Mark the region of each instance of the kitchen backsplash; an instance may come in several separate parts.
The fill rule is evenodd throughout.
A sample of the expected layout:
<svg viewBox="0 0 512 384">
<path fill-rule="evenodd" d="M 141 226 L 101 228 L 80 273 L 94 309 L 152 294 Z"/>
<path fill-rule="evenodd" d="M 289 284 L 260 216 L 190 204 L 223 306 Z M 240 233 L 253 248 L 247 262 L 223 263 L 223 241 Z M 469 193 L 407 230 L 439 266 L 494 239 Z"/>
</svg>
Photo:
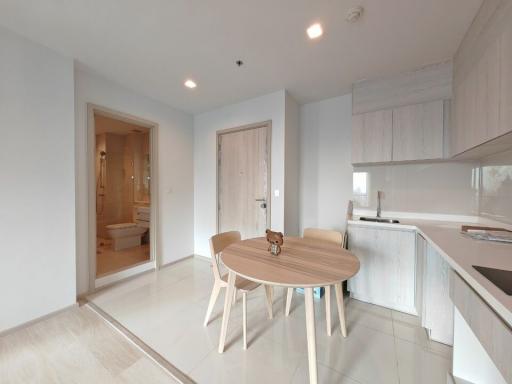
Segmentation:
<svg viewBox="0 0 512 384">
<path fill-rule="evenodd" d="M 354 167 L 353 179 L 354 199 L 354 208 L 376 209 L 377 203 L 377 191 L 384 191 L 384 197 L 381 203 L 383 211 L 391 211 L 469 215 L 478 215 L 479 163 L 444 162 L 442 163 L 408 164 L 369 166 Z"/>
<path fill-rule="evenodd" d="M 512 149 L 483 159 L 479 162 L 446 162 L 440 163 L 362 166 L 354 167 L 353 177 L 354 207 L 375 210 L 377 206 L 377 191 L 384 191 L 384 197 L 381 202 L 383 211 L 390 211 L 468 215 L 476 215 L 511 224 L 512 220 Z"/>
<path fill-rule="evenodd" d="M 486 217 L 496 220 L 508 223 L 512 223 L 512 149 L 482 160 L 481 165 L 480 200 L 480 215 Z"/>
</svg>

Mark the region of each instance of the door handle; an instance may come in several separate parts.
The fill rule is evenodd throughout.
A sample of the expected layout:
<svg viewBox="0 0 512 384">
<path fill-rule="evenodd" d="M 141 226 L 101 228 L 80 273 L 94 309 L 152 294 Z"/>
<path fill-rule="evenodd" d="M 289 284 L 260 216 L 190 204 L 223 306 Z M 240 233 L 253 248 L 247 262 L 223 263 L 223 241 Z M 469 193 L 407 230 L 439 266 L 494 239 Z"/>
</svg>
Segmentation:
<svg viewBox="0 0 512 384">
<path fill-rule="evenodd" d="M 256 199 L 254 200 L 260 202 L 264 202 L 267 200 L 265 198 L 261 198 L 260 199 Z"/>
<path fill-rule="evenodd" d="M 260 204 L 260 208 L 266 209 L 267 207 L 267 206 L 266 202 L 262 202 L 264 203 Z"/>
</svg>

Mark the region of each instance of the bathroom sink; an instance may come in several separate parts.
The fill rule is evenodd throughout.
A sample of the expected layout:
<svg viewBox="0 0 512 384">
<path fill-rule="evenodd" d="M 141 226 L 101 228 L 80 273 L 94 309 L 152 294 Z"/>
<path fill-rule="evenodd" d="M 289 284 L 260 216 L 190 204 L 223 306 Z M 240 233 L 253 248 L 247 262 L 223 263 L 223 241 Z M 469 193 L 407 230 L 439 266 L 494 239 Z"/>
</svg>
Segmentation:
<svg viewBox="0 0 512 384">
<path fill-rule="evenodd" d="M 360 217 L 359 220 L 364 221 L 375 222 L 379 223 L 398 224 L 400 220 L 387 218 L 373 217 Z"/>
</svg>

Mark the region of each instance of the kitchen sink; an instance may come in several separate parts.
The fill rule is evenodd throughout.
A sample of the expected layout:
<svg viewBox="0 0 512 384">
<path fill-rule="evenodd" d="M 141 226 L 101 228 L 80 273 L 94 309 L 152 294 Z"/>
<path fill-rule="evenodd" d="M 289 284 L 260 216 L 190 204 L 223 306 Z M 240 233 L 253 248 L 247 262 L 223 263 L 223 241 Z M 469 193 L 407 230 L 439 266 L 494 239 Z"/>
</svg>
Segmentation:
<svg viewBox="0 0 512 384">
<path fill-rule="evenodd" d="M 359 220 L 363 221 L 376 222 L 381 223 L 398 224 L 400 220 L 387 218 L 373 217 L 360 217 Z"/>
</svg>

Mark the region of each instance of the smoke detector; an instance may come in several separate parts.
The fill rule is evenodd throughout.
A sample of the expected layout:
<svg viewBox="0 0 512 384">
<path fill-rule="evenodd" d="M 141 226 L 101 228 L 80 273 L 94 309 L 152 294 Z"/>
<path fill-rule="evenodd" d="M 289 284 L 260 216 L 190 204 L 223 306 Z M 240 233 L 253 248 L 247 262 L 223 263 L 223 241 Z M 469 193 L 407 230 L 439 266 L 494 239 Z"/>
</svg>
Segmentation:
<svg viewBox="0 0 512 384">
<path fill-rule="evenodd" d="M 346 17 L 346 21 L 350 23 L 353 23 L 360 19 L 364 11 L 364 8 L 361 6 L 357 6 L 359 7 L 354 7 L 348 10 Z"/>
</svg>

